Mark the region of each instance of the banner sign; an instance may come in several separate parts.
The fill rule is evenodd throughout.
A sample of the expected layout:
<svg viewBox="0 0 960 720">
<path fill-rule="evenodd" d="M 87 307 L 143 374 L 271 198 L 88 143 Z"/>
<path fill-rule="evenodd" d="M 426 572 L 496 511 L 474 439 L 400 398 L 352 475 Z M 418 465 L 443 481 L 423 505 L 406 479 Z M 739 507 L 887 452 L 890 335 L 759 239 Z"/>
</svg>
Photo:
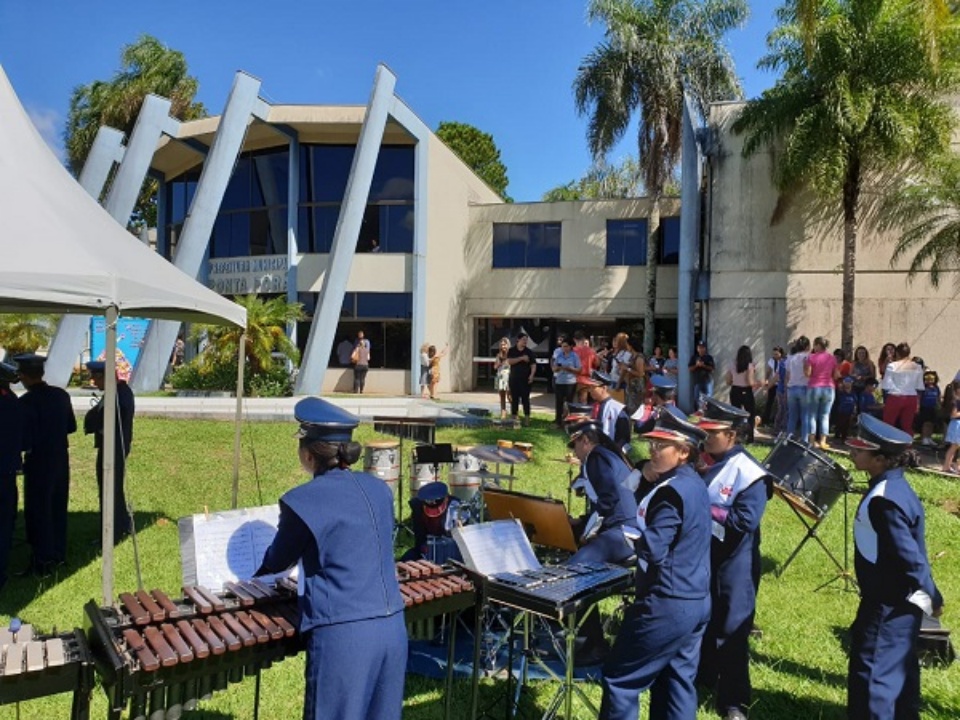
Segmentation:
<svg viewBox="0 0 960 720">
<path fill-rule="evenodd" d="M 287 288 L 288 257 L 284 254 L 259 256 L 210 259 L 208 269 L 208 286 L 220 295 L 268 294 L 285 293 Z"/>
</svg>

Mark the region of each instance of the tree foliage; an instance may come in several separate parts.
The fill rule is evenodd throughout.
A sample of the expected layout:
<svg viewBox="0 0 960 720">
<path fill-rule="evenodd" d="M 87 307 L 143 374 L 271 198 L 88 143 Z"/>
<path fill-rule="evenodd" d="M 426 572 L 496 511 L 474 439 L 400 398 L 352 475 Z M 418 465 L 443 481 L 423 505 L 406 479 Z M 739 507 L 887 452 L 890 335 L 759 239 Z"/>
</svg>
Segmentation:
<svg viewBox="0 0 960 720">
<path fill-rule="evenodd" d="M 641 196 L 643 186 L 640 165 L 634 157 L 628 157 L 618 165 L 594 165 L 582 178 L 554 188 L 544 193 L 542 200 L 547 202 L 568 200 L 623 199 Z"/>
<path fill-rule="evenodd" d="M 948 151 L 953 115 L 943 96 L 957 87 L 957 34 L 953 21 L 936 26 L 933 42 L 940 50 L 937 60 L 930 55 L 931 39 L 928 15 L 918 11 L 917 0 L 824 0 L 812 25 L 799 14 L 807 0 L 792 0 L 779 11 L 780 23 L 768 39 L 769 52 L 760 66 L 782 72 L 775 86 L 745 106 L 733 129 L 746 135 L 743 154 L 750 155 L 773 144 L 775 151 L 774 181 L 782 197 L 772 220 L 778 222 L 790 200 L 802 187 L 811 187 L 823 207 L 842 216 L 844 229 L 842 348 L 851 351 L 853 340 L 857 238 L 862 217 L 862 197 L 866 189 L 879 193 L 893 174 L 903 173 L 905 166 L 927 164 Z"/>
<path fill-rule="evenodd" d="M 444 121 L 439 124 L 436 134 L 457 156 L 507 202 L 513 201 L 505 191 L 509 183 L 506 166 L 502 163 L 500 152 L 492 135 L 466 123 Z"/>
<path fill-rule="evenodd" d="M 605 24 L 605 38 L 581 63 L 574 84 L 575 105 L 580 113 L 588 116 L 587 145 L 598 162 L 622 139 L 634 117 L 638 116 L 638 158 L 644 187 L 651 200 L 647 245 L 647 281 L 644 315 L 644 351 L 651 353 L 655 342 L 654 328 L 660 199 L 677 166 L 682 142 L 682 114 L 686 96 L 694 103 L 694 110 L 705 116 L 709 102 L 738 98 L 742 95 L 731 56 L 723 44 L 723 35 L 745 22 L 748 11 L 744 0 L 589 0 L 588 19 Z"/>
<path fill-rule="evenodd" d="M 5 349 L 7 358 L 23 353 L 34 352 L 41 348 L 48 346 L 56 330 L 58 321 L 56 316 L 40 314 L 0 314 L 0 346 Z"/>
<path fill-rule="evenodd" d="M 154 94 L 171 100 L 171 115 L 181 120 L 196 119 L 207 115 L 204 105 L 193 101 L 198 89 L 198 80 L 189 74 L 186 60 L 183 54 L 164 45 L 155 36 L 143 35 L 134 43 L 124 46 L 121 52 L 121 67 L 110 80 L 98 80 L 76 87 L 72 92 L 64 136 L 68 165 L 74 175 L 79 175 L 100 127 L 105 125 L 124 132 L 129 139 L 146 94 Z M 156 182 L 148 179 L 139 197 L 133 220 L 134 224 L 156 225 L 155 201 Z"/>
</svg>

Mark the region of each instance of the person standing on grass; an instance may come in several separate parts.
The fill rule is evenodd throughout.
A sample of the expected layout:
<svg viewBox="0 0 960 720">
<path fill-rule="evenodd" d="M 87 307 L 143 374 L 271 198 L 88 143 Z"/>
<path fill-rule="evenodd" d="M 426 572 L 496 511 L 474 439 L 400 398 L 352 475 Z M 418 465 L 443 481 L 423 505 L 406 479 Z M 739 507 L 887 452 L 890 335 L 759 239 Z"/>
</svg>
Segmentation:
<svg viewBox="0 0 960 720">
<path fill-rule="evenodd" d="M 580 359 L 568 337 L 562 336 L 558 347 L 554 352 L 551 359 L 551 369 L 553 373 L 553 382 L 555 398 L 555 416 L 554 423 L 559 428 L 563 428 L 563 418 L 565 414 L 565 408 L 568 403 L 573 402 L 576 388 L 577 377 L 581 369 Z"/>
<path fill-rule="evenodd" d="M 68 436 L 78 429 L 69 394 L 64 389 L 48 385 L 43 379 L 46 357 L 30 353 L 16 356 L 12 359 L 17 363 L 19 379 L 28 391 L 19 400 L 24 415 L 25 433 L 30 442 L 25 448 L 23 467 L 24 479 L 24 511 L 27 539 L 32 551 L 31 563 L 23 573 L 46 576 L 66 560 L 70 473 Z"/>
<path fill-rule="evenodd" d="M 730 405 L 745 410 L 749 416 L 748 426 L 744 428 L 746 443 L 754 443 L 754 435 L 756 411 L 754 392 L 759 386 L 756 377 L 751 348 L 745 344 L 738 348 L 735 361 L 728 368 L 724 377 L 730 388 Z"/>
<path fill-rule="evenodd" d="M 850 631 L 850 656 L 848 674 L 847 716 L 852 720 L 918 718 L 920 702 L 920 671 L 916 648 L 918 636 L 924 614 L 937 617 L 943 612 L 943 598 L 933 579 L 925 545 L 925 519 L 923 506 L 904 474 L 904 467 L 916 467 L 918 460 L 915 452 L 911 450 L 912 435 L 868 415 L 861 415 L 857 436 L 846 441 L 854 467 L 869 476 L 869 490 L 857 508 L 854 522 L 855 570 L 860 593 L 860 603 Z"/>
<path fill-rule="evenodd" d="M 705 432 L 687 421 L 685 415 L 674 407 L 665 406 L 658 416 L 654 430 L 644 436 L 649 443 L 650 459 L 642 468 L 647 488 L 639 504 L 637 515 L 638 535 L 626 535 L 633 540 L 637 557 L 636 600 L 625 609 L 623 621 L 609 656 L 603 666 L 600 720 L 636 720 L 639 716 L 641 692 L 650 689 L 650 718 L 695 718 L 698 704 L 695 683 L 701 640 L 710 616 L 710 558 L 711 514 L 706 486 L 694 468 Z"/>
<path fill-rule="evenodd" d="M 522 404 L 526 423 L 530 418 L 530 395 L 533 380 L 536 374 L 536 359 L 534 353 L 527 347 L 528 335 L 524 332 L 520 332 L 517 337 L 516 346 L 508 349 L 507 361 L 510 366 L 509 386 L 511 401 L 511 415 L 514 421 L 518 421 L 518 413 Z"/>
<path fill-rule="evenodd" d="M 21 466 L 21 455 L 23 447 L 23 412 L 16 394 L 10 388 L 10 384 L 18 381 L 16 366 L 0 361 L 0 591 L 6 583 L 9 557 L 13 542 L 14 529 L 18 505 L 18 493 L 16 475 Z"/>
<path fill-rule="evenodd" d="M 691 358 L 688 364 L 693 386 L 693 393 L 694 403 L 698 402 L 701 395 L 712 396 L 714 387 L 713 374 L 715 367 L 715 362 L 712 356 L 708 354 L 706 341 L 701 339 L 697 344 L 695 353 Z"/>
<path fill-rule="evenodd" d="M 351 439 L 359 421 L 355 416 L 320 398 L 311 397 L 298 401 L 293 412 L 299 424 L 299 462 L 312 479 L 286 492 L 279 500 L 280 515 L 278 529 L 256 575 L 280 573 L 299 563 L 300 639 L 306 649 L 304 719 L 401 720 L 408 641 L 393 552 L 394 509 L 393 496 L 387 484 L 370 474 L 349 470 L 361 455 L 361 446 Z"/>
<path fill-rule="evenodd" d="M 884 397 L 883 421 L 898 428 L 912 436 L 914 419 L 918 410 L 918 394 L 923 392 L 923 366 L 915 362 L 911 357 L 911 348 L 905 341 L 895 347 L 894 359 L 886 364 L 882 376 L 881 387 Z"/>
<path fill-rule="evenodd" d="M 950 414 L 944 441 L 947 447 L 942 468 L 943 473 L 956 473 L 954 463 L 960 443 L 960 381 L 955 380 L 948 389 L 943 399 L 950 402 Z"/>
<path fill-rule="evenodd" d="M 745 720 L 752 693 L 749 670 L 749 637 L 753 624 L 761 572 L 760 525 L 772 488 L 770 475 L 740 444 L 752 421 L 746 411 L 710 398 L 706 402 L 699 427 L 708 433 L 703 448 L 714 462 L 703 472 L 709 495 L 713 534 L 711 545 L 711 618 L 703 639 L 697 682 L 715 691 L 717 710 L 725 720 Z"/>
<path fill-rule="evenodd" d="M 576 402 L 586 405 L 592 384 L 590 380 L 592 372 L 600 367 L 600 362 L 596 352 L 592 348 L 589 341 L 581 330 L 574 333 L 574 350 L 580 361 L 580 369 L 577 376 L 576 395 Z"/>
<path fill-rule="evenodd" d="M 807 427 L 808 441 L 810 445 L 817 445 L 824 450 L 829 448 L 827 440 L 829 433 L 830 412 L 835 398 L 835 384 L 839 377 L 836 357 L 827 351 L 829 343 L 824 337 L 816 337 L 813 343 L 813 351 L 807 356 L 804 366 L 804 372 L 807 377 Z"/>
</svg>

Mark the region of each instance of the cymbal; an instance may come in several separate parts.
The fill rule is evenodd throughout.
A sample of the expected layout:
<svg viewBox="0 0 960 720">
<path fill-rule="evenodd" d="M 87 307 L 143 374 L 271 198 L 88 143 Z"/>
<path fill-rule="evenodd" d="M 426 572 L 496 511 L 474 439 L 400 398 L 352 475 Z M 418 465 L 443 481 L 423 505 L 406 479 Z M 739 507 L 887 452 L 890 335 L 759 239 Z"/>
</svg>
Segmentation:
<svg viewBox="0 0 960 720">
<path fill-rule="evenodd" d="M 522 464 L 528 462 L 528 458 L 520 451 L 513 448 L 500 447 L 493 445 L 483 445 L 474 447 L 469 454 L 478 459 L 489 463 L 514 464 Z"/>
</svg>

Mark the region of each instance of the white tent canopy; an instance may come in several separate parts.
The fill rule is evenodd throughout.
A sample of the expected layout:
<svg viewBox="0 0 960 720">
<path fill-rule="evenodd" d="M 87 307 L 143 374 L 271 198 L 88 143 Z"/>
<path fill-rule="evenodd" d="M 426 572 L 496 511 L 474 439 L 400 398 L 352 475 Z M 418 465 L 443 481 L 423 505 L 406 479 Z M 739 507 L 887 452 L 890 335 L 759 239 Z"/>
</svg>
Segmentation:
<svg viewBox="0 0 960 720">
<path fill-rule="evenodd" d="M 246 326 L 246 310 L 209 290 L 149 249 L 117 223 L 68 173 L 34 128 L 0 66 L 0 312 L 34 312 L 104 314 L 107 320 L 103 505 L 103 603 L 112 603 L 114 462 L 116 402 L 115 354 L 116 340 L 116 317 L 122 315 Z"/>
</svg>

